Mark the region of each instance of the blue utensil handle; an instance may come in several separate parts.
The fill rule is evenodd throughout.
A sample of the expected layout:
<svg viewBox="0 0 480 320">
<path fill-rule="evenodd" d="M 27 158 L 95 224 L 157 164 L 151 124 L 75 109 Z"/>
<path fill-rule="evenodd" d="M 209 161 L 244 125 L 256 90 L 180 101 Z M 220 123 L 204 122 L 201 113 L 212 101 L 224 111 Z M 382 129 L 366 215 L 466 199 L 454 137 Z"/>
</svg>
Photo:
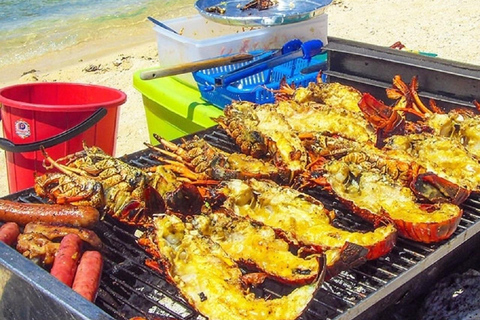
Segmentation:
<svg viewBox="0 0 480 320">
<path fill-rule="evenodd" d="M 281 53 L 284 54 L 295 51 L 301 48 L 302 44 L 303 44 L 301 40 L 297 39 L 292 39 L 284 44 L 281 49 Z"/>
<path fill-rule="evenodd" d="M 322 41 L 318 39 L 313 39 L 315 40 L 310 40 L 303 43 L 302 46 L 303 58 L 305 59 L 309 59 L 323 52 L 323 43 Z"/>
<path fill-rule="evenodd" d="M 225 87 L 234 82 L 252 75 L 254 75 L 263 71 L 277 66 L 297 58 L 308 59 L 323 52 L 323 41 L 316 39 L 303 42 L 300 47 L 295 50 L 293 50 L 286 48 L 286 52 L 282 52 L 282 55 L 278 56 L 274 56 L 270 59 L 263 61 L 263 60 L 259 63 L 251 63 L 250 66 L 229 73 L 221 77 L 215 79 L 215 83 L 216 85 Z"/>
</svg>

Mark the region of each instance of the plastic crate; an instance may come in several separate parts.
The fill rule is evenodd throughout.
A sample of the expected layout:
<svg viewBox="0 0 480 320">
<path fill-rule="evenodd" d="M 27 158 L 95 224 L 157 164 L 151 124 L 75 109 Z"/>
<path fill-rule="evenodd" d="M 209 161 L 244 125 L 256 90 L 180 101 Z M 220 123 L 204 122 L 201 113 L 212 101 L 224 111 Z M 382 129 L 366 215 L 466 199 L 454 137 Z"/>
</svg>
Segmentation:
<svg viewBox="0 0 480 320">
<path fill-rule="evenodd" d="M 297 58 L 267 70 L 254 74 L 248 76 L 225 86 L 222 86 L 215 83 L 215 79 L 248 64 L 248 62 L 244 62 L 235 64 L 198 71 L 193 73 L 193 76 L 203 99 L 216 106 L 222 109 L 233 101 L 248 101 L 260 104 L 274 102 L 274 94 L 272 90 L 279 89 L 281 80 L 284 78 L 288 84 L 298 86 L 306 86 L 311 82 L 315 82 L 320 70 L 325 70 L 327 57 L 324 52 L 310 59 Z M 305 74 L 300 73 L 306 68 L 315 65 L 319 65 L 318 70 Z M 262 58 L 261 54 L 255 53 L 257 57 L 253 60 Z"/>
</svg>

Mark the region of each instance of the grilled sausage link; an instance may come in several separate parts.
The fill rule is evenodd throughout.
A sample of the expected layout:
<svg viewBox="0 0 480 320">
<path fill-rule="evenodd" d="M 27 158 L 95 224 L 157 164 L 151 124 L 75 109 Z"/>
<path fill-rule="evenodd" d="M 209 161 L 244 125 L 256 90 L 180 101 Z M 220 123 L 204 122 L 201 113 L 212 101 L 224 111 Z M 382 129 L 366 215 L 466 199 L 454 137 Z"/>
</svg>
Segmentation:
<svg viewBox="0 0 480 320">
<path fill-rule="evenodd" d="M 82 241 L 78 235 L 74 234 L 69 234 L 64 237 L 60 243 L 60 246 L 54 260 L 50 273 L 59 280 L 67 285 L 71 287 L 74 279 L 81 253 Z"/>
<path fill-rule="evenodd" d="M 73 290 L 81 295 L 88 300 L 92 302 L 96 299 L 97 294 L 100 283 L 101 276 L 103 267 L 103 259 L 101 253 L 97 251 L 85 251 L 82 256 L 79 263 L 72 287 Z"/>
<path fill-rule="evenodd" d="M 18 237 L 20 233 L 20 230 L 18 224 L 14 222 L 7 222 L 0 227 L 0 241 L 3 242 L 8 245 L 11 246 L 16 242 Z"/>
<path fill-rule="evenodd" d="M 30 222 L 41 222 L 79 227 L 91 228 L 99 221 L 100 215 L 97 209 L 93 207 L 85 206 L 64 205 L 54 204 L 28 203 L 23 203 L 7 200 L 0 200 L 0 221 L 11 222 L 15 222 L 20 225 L 25 225 Z"/>
</svg>

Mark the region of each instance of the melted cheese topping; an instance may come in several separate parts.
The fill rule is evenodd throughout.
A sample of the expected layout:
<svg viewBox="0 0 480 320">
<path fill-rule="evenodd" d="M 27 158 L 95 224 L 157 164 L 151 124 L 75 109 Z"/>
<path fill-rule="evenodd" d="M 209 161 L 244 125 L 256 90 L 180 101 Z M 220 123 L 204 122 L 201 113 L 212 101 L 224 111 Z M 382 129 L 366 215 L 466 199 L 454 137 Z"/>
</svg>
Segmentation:
<svg viewBox="0 0 480 320">
<path fill-rule="evenodd" d="M 345 168 L 346 164 L 340 161 L 333 161 L 327 168 L 328 174 L 327 178 L 337 195 L 342 198 L 352 201 L 359 207 L 380 215 L 384 209 L 391 218 L 414 223 L 424 222 L 429 223 L 440 223 L 461 215 L 461 210 L 458 206 L 447 203 L 440 204 L 439 209 L 432 212 L 427 212 L 416 200 L 415 196 L 410 188 L 398 184 L 384 175 L 371 171 L 363 171 L 354 179 L 350 179 L 345 184 L 345 169 L 352 173 L 352 171 Z M 337 172 L 342 172 L 342 174 L 337 174 Z"/>
<path fill-rule="evenodd" d="M 219 245 L 208 239 L 188 230 L 179 218 L 172 216 L 163 216 L 154 220 L 155 232 L 154 237 L 160 254 L 171 264 L 168 271 L 172 279 L 185 298 L 203 315 L 212 320 L 240 320 L 263 319 L 283 320 L 296 319 L 308 305 L 319 286 L 319 282 L 297 288 L 290 294 L 276 299 L 266 300 L 245 292 L 241 281 L 242 273 L 235 262 L 225 252 Z"/>
<path fill-rule="evenodd" d="M 318 89 L 314 92 L 316 96 L 320 96 L 325 104 L 338 108 L 349 110 L 355 112 L 359 112 L 361 111 L 357 103 L 362 99 L 362 94 L 356 89 L 352 87 L 343 85 L 339 83 L 334 82 L 332 83 L 323 83 L 318 85 Z"/>
<path fill-rule="evenodd" d="M 266 226 L 254 225 L 248 220 L 241 218 L 233 218 L 221 213 L 217 213 L 207 216 L 195 216 L 192 223 L 201 234 L 207 236 L 217 243 L 236 261 L 242 261 L 248 264 L 252 264 L 264 272 L 285 281 L 294 282 L 300 282 L 308 280 L 312 280 L 318 275 L 320 266 L 316 259 L 303 259 L 291 253 L 287 242 L 277 237 L 273 229 Z"/>
<path fill-rule="evenodd" d="M 439 136 L 429 135 L 415 135 L 397 136 L 389 138 L 387 154 L 398 159 L 404 159 L 408 161 L 415 161 L 430 171 L 458 185 L 466 188 L 470 190 L 478 190 L 480 187 L 480 164 L 460 145 L 451 139 Z"/>
<path fill-rule="evenodd" d="M 324 248 L 342 248 L 346 241 L 366 247 L 373 246 L 380 243 L 397 231 L 390 225 L 380 227 L 371 232 L 351 232 L 337 228 L 333 226 L 331 213 L 319 202 L 307 195 L 290 188 L 282 187 L 268 181 L 260 181 L 252 179 L 247 182 L 236 180 L 229 181 L 222 190 L 229 198 L 224 205 L 234 211 L 237 215 L 251 218 L 274 228 L 280 229 L 286 232 L 294 239 L 305 245 L 320 246 Z"/>
<path fill-rule="evenodd" d="M 287 102 L 279 102 L 276 111 L 284 115 L 286 120 L 293 129 L 298 132 L 326 132 L 334 134 L 338 134 L 344 137 L 361 142 L 374 141 L 375 137 L 375 133 L 373 129 L 365 119 L 359 113 L 355 113 L 350 111 L 325 105 L 311 104 L 304 107 L 295 107 L 294 103 L 286 101 Z"/>
<path fill-rule="evenodd" d="M 316 83 L 310 82 L 307 88 L 297 88 L 294 94 L 294 100 L 301 103 L 312 101 L 321 102 L 329 106 L 355 112 L 360 112 L 360 108 L 358 106 L 358 102 L 362 99 L 362 94 L 356 89 L 352 87 L 340 84 L 335 82 L 331 83 Z"/>
<path fill-rule="evenodd" d="M 238 153 L 233 153 L 228 156 L 227 161 L 229 165 L 229 168 L 237 170 L 241 172 L 248 173 L 261 174 L 268 175 L 278 173 L 278 168 L 269 162 L 262 161 L 249 156 L 245 156 L 244 154 Z"/>
<path fill-rule="evenodd" d="M 434 129 L 434 132 L 438 135 L 453 138 L 461 144 L 465 146 L 466 150 L 478 159 L 480 156 L 480 117 L 476 116 L 463 114 L 453 110 L 447 114 L 440 114 L 434 113 L 429 115 L 425 122 L 429 126 Z"/>
<path fill-rule="evenodd" d="M 471 119 L 467 119 L 464 123 L 461 128 L 460 135 L 460 139 L 462 139 L 465 146 L 468 151 L 478 159 L 480 159 L 480 123 L 478 118 L 473 118 Z"/>
<path fill-rule="evenodd" d="M 307 161 L 307 153 L 297 134 L 292 129 L 282 116 L 276 112 L 272 112 L 269 108 L 266 107 L 262 108 L 257 108 L 255 112 L 259 120 L 258 126 L 257 130 L 261 132 L 270 139 L 276 143 L 276 152 L 284 165 L 289 169 L 293 171 L 303 170 L 305 168 Z"/>
</svg>

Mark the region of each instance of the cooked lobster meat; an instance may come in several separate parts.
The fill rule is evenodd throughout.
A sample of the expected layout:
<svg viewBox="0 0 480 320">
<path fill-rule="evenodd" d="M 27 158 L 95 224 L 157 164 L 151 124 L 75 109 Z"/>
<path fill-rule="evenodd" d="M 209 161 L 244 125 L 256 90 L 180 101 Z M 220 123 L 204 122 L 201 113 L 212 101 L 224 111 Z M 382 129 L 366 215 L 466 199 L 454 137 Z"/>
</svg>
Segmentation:
<svg viewBox="0 0 480 320">
<path fill-rule="evenodd" d="M 464 147 L 449 138 L 430 134 L 424 133 L 420 134 L 396 135 L 387 139 L 384 148 L 384 152 L 391 157 L 401 160 L 410 161 L 415 161 L 427 169 L 427 171 L 432 172 L 445 179 L 455 184 L 469 192 L 480 192 L 480 163 L 470 155 Z"/>
<path fill-rule="evenodd" d="M 397 233 L 393 224 L 387 223 L 379 226 L 372 231 L 366 232 L 352 232 L 335 227 L 332 222 L 334 217 L 334 213 L 326 209 L 321 202 L 308 195 L 288 187 L 276 185 L 273 181 L 250 179 L 246 181 L 236 180 L 226 181 L 220 184 L 218 192 L 227 198 L 221 205 L 236 214 L 259 222 L 275 229 L 292 242 L 315 249 L 319 252 L 324 252 L 331 249 L 339 249 L 344 247 L 346 243 L 352 243 L 367 249 L 366 259 L 375 259 L 388 253 L 394 246 Z"/>
<path fill-rule="evenodd" d="M 270 108 L 271 112 L 275 112 L 281 114 L 285 118 L 291 129 L 299 135 L 307 133 L 319 133 L 337 135 L 353 140 L 361 142 L 375 141 L 376 137 L 374 127 L 365 119 L 361 113 L 342 108 L 336 108 L 325 104 L 315 103 L 306 103 L 300 104 L 290 101 L 281 101 L 275 104 L 261 106 L 264 108 Z"/>
<path fill-rule="evenodd" d="M 280 102 L 283 101 L 292 102 L 302 104 L 308 104 L 312 102 L 324 104 L 332 108 L 346 110 L 354 112 L 360 112 L 358 103 L 362 97 L 362 93 L 358 90 L 350 86 L 347 86 L 337 82 L 323 82 L 320 73 L 316 82 L 311 82 L 305 87 L 299 87 L 291 86 L 282 79 L 279 90 L 274 90 L 276 101 Z"/>
<path fill-rule="evenodd" d="M 438 113 L 438 112 L 427 114 L 423 123 L 433 129 L 435 134 L 452 138 L 456 140 L 464 146 L 466 150 L 478 160 L 480 159 L 480 116 L 472 111 L 470 110 L 453 110 L 447 113 Z"/>
<path fill-rule="evenodd" d="M 145 234 L 139 241 L 157 260 L 148 263 L 166 274 L 167 278 L 174 284 L 189 303 L 200 313 L 209 319 L 233 319 L 237 320 L 258 319 L 277 319 L 285 320 L 298 318 L 306 308 L 317 291 L 323 279 L 324 271 L 322 271 L 316 281 L 295 289 L 289 294 L 278 298 L 256 297 L 254 293 L 249 293 L 242 281 L 244 277 L 240 268 L 234 261 L 220 246 L 210 239 L 188 229 L 181 219 L 172 215 L 163 215 L 154 219 L 154 232 Z"/>
<path fill-rule="evenodd" d="M 394 107 L 389 107 L 369 94 L 365 94 L 359 104 L 369 120 L 382 138 L 377 140 L 377 147 L 381 148 L 384 153 L 391 157 L 401 161 L 416 162 L 428 171 L 433 173 L 454 185 L 459 192 L 459 197 L 451 197 L 453 202 L 457 204 L 466 199 L 469 192 L 478 192 L 480 177 L 478 173 L 480 169 L 478 160 L 457 140 L 439 135 L 433 133 L 431 128 L 421 124 L 406 121 L 405 117 Z"/>
<path fill-rule="evenodd" d="M 445 201 L 432 204 L 420 202 L 408 182 L 413 183 L 416 188 L 430 188 L 431 184 L 418 180 L 425 175 L 412 176 L 410 163 L 404 163 L 377 153 L 369 153 L 365 150 L 361 152 L 352 152 L 341 158 L 326 162 L 323 166 L 324 171 L 322 176 L 331 191 L 355 213 L 372 222 L 385 217 L 394 222 L 400 236 L 424 243 L 437 242 L 448 238 L 455 231 L 462 216 L 462 209 L 457 205 Z"/>
<path fill-rule="evenodd" d="M 468 189 L 448 180 L 441 176 L 436 174 L 427 165 L 425 168 L 426 163 L 401 151 L 395 150 L 390 150 L 387 145 L 380 149 L 376 148 L 372 143 L 361 143 L 341 137 L 328 135 L 318 133 L 309 136 L 305 136 L 303 140 L 311 160 L 308 171 L 298 177 L 294 185 L 297 188 L 302 189 L 308 187 L 313 187 L 318 184 L 323 185 L 323 178 L 324 172 L 315 170 L 319 164 L 323 164 L 329 159 L 338 159 L 342 157 L 356 157 L 359 159 L 365 158 L 372 168 L 376 168 L 398 180 L 406 187 L 410 187 L 413 193 L 417 196 L 419 201 L 427 201 L 431 203 L 440 202 L 450 202 L 454 204 L 460 204 L 467 199 L 470 193 Z M 411 137 L 412 135 L 397 136 L 387 139 L 387 141 L 396 137 Z M 365 170 L 370 170 L 370 167 L 366 167 Z"/>
<path fill-rule="evenodd" d="M 219 124 L 234 140 L 244 154 L 250 155 L 256 158 L 271 159 L 277 167 L 288 170 L 295 174 L 300 171 L 304 170 L 307 164 L 307 154 L 297 134 L 291 128 L 284 116 L 277 112 L 259 105 L 248 102 L 233 102 L 224 109 L 224 115 L 215 119 Z"/>
<path fill-rule="evenodd" d="M 191 223 L 194 229 L 199 231 L 200 234 L 211 239 L 220 245 L 231 258 L 240 264 L 255 269 L 280 282 L 299 285 L 308 283 L 314 281 L 318 276 L 321 271 L 321 267 L 314 256 L 303 258 L 293 254 L 288 243 L 276 235 L 275 230 L 267 226 L 259 224 L 242 217 L 234 216 L 221 212 L 217 212 L 206 215 L 197 215 L 192 218 Z"/>
<path fill-rule="evenodd" d="M 438 106 L 434 100 L 430 98 L 428 107 L 424 104 L 418 93 L 418 89 L 419 85 L 417 76 L 412 77 L 410 84 L 406 84 L 398 74 L 393 79 L 393 83 L 391 88 L 387 88 L 387 96 L 395 100 L 395 104 L 392 108 L 401 112 L 415 115 L 414 120 L 419 124 L 431 129 L 432 133 L 442 136 L 451 138 L 464 146 L 466 150 L 478 160 L 480 156 L 480 117 L 479 113 L 480 107 L 480 103 L 474 100 L 470 108 L 453 109 L 447 112 Z"/>
</svg>

